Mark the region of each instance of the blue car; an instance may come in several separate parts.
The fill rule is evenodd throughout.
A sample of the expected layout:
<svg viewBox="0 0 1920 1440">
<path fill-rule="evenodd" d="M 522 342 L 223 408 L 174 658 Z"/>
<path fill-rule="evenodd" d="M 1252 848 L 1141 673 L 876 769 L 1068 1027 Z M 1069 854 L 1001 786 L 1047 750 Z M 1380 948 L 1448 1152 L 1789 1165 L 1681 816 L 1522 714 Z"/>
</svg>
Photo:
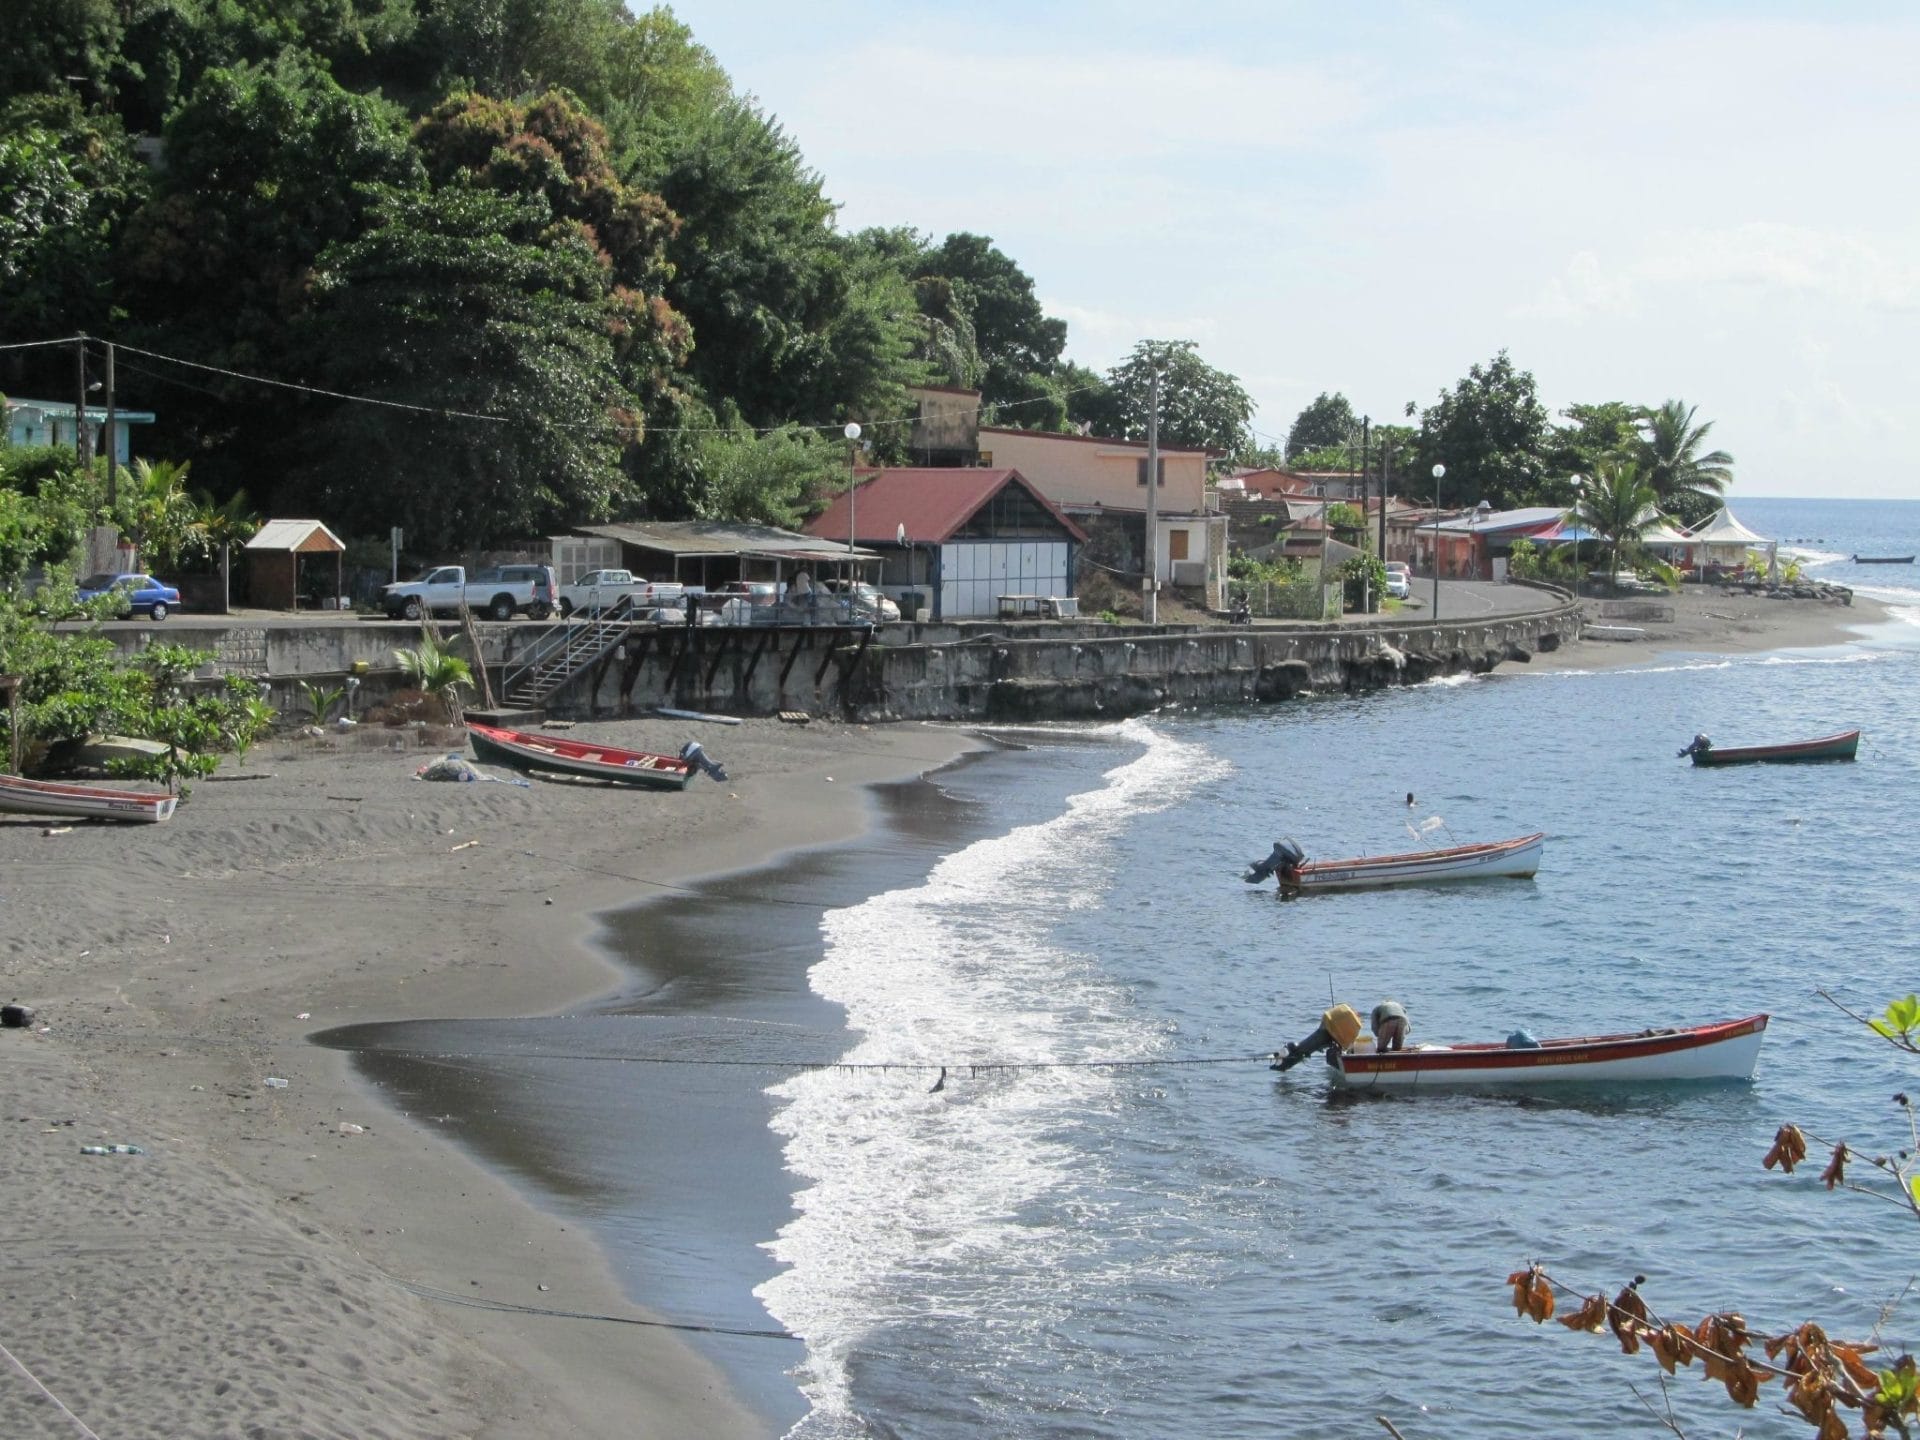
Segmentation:
<svg viewBox="0 0 1920 1440">
<path fill-rule="evenodd" d="M 100 573 L 85 578 L 79 583 L 78 598 L 89 601 L 110 594 L 124 601 L 123 614 L 146 614 L 156 621 L 163 621 L 171 609 L 180 604 L 180 594 L 177 589 L 142 573 Z"/>
</svg>

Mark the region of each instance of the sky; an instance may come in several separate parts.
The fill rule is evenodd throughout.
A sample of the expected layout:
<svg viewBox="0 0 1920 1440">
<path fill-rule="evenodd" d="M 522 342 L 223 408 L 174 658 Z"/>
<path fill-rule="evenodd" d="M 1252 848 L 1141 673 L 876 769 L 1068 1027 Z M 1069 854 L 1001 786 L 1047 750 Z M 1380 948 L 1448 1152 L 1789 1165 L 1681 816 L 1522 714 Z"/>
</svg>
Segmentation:
<svg viewBox="0 0 1920 1440">
<path fill-rule="evenodd" d="M 1069 322 L 1068 357 L 1103 370 L 1143 339 L 1193 339 L 1207 362 L 1237 375 L 1257 403 L 1256 431 L 1282 439 L 1300 409 L 1322 391 L 1344 392 L 1358 413 L 1397 423 L 1502 349 L 1533 375 L 1551 412 L 1575 403 L 1687 401 L 1736 461 L 1732 495 L 1920 497 L 1915 410 L 1920 383 L 1920 8 L 1907 3 L 1616 3 L 1222 0 L 1104 4 L 1009 0 L 682 0 L 673 9 L 748 95 L 792 134 L 851 231 L 877 224 L 987 234 L 1031 275 L 1046 311 Z"/>
</svg>

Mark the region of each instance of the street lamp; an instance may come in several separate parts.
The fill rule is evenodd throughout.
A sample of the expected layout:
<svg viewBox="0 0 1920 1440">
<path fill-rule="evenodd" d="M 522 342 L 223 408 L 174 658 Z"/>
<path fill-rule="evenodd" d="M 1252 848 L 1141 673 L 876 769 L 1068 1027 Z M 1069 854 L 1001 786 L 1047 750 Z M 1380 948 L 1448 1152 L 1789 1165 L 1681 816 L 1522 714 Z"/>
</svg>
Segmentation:
<svg viewBox="0 0 1920 1440">
<path fill-rule="evenodd" d="M 1573 491 L 1573 504 L 1571 513 L 1576 534 L 1584 525 L 1579 508 L 1582 502 L 1586 477 L 1576 472 L 1570 477 Z M 1577 577 L 1578 539 L 1573 537 L 1570 541 L 1572 548 L 1572 562 L 1569 570 Z M 1575 582 L 1577 590 L 1577 578 Z"/>
<path fill-rule="evenodd" d="M 857 577 L 854 566 L 854 553 L 856 542 L 855 509 L 857 487 L 856 448 L 862 434 L 862 427 L 856 422 L 849 422 L 845 425 L 843 433 L 848 443 L 849 467 L 849 517 L 848 556 L 849 560 L 848 595 L 852 598 Z"/>
<path fill-rule="evenodd" d="M 1159 482 L 1158 416 L 1161 384 L 1167 370 L 1167 358 L 1163 351 L 1155 355 L 1151 369 L 1148 427 L 1148 453 L 1146 465 L 1147 505 L 1144 525 L 1145 577 L 1144 622 L 1150 625 L 1157 624 L 1157 493 Z"/>
<path fill-rule="evenodd" d="M 1436 622 L 1439 618 L 1440 576 L 1439 532 L 1440 528 L 1440 483 L 1446 473 L 1446 466 L 1436 462 L 1431 471 L 1435 484 L 1435 511 L 1432 564 L 1434 569 L 1433 586 L 1432 618 Z"/>
</svg>

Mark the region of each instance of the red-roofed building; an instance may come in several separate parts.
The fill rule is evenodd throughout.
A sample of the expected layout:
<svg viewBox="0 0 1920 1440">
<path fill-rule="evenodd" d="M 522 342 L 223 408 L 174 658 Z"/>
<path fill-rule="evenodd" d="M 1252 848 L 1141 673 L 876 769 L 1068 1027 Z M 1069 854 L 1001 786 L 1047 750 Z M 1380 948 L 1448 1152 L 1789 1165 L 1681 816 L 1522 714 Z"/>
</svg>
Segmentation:
<svg viewBox="0 0 1920 1440">
<path fill-rule="evenodd" d="M 805 525 L 806 534 L 821 540 L 852 544 L 884 556 L 881 588 L 930 594 L 932 619 L 952 619 L 999 615 L 1003 596 L 1072 597 L 1076 551 L 1087 538 L 1081 528 L 1014 468 L 899 468 L 862 471 L 853 492 L 838 492 L 824 511 Z"/>
</svg>

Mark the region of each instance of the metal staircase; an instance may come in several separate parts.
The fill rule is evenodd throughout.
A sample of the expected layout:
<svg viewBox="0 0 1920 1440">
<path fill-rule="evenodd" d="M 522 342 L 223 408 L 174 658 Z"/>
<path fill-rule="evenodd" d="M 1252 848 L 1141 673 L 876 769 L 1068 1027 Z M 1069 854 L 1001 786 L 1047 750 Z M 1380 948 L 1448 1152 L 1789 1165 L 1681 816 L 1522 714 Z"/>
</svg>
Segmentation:
<svg viewBox="0 0 1920 1440">
<path fill-rule="evenodd" d="M 627 634 L 634 618 L 631 596 L 623 596 L 612 608 L 592 614 L 578 612 L 535 644 L 501 683 L 507 704 L 523 709 L 538 709 L 580 671 L 600 660 Z"/>
</svg>

